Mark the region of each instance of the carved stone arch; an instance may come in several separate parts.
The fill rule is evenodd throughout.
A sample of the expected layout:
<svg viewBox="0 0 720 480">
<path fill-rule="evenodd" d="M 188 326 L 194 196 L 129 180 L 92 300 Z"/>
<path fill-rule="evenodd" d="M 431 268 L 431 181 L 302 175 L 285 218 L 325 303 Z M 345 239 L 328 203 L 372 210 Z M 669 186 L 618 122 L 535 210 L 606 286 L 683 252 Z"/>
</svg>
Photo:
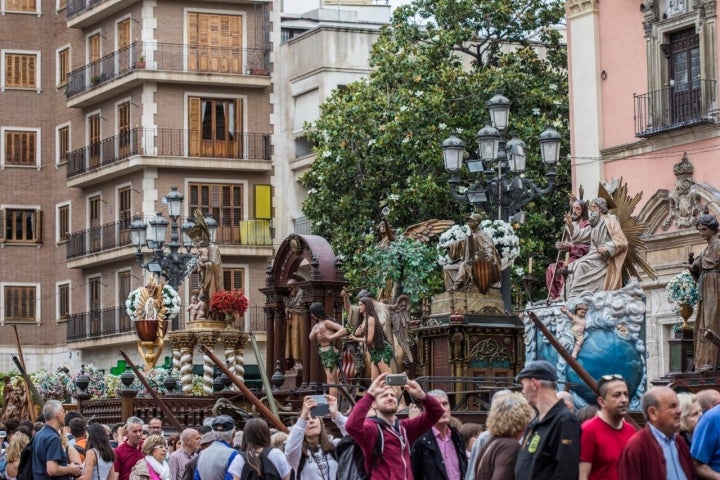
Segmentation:
<svg viewBox="0 0 720 480">
<path fill-rule="evenodd" d="M 648 227 L 644 236 L 649 237 L 661 233 L 661 226 L 667 219 L 670 214 L 670 205 L 669 201 L 670 191 L 665 189 L 661 189 L 656 191 L 640 211 L 638 217 L 641 222 L 648 222 Z M 707 206 L 712 214 L 720 215 L 720 190 L 711 185 L 704 183 L 694 183 L 695 188 L 700 200 L 701 207 Z"/>
<path fill-rule="evenodd" d="M 266 271 L 266 286 L 260 290 L 266 297 L 265 309 L 267 329 L 267 342 L 266 365 L 267 371 L 271 376 L 279 360 L 283 373 L 293 372 L 285 355 L 285 349 L 287 325 L 286 304 L 289 294 L 288 282 L 291 278 L 296 281 L 296 286 L 302 290 L 302 304 L 307 307 L 314 302 L 322 303 L 327 313 L 337 321 L 342 321 L 342 289 L 347 283 L 340 268 L 341 263 L 337 259 L 331 246 L 324 237 L 313 235 L 302 235 L 292 234 L 281 243 L 271 264 Z M 324 382 L 324 372 L 321 367 L 317 351 L 317 342 L 309 342 L 310 322 L 309 311 L 305 316 L 301 329 L 302 368 L 295 383 L 285 385 L 295 388 L 319 385 Z M 297 275 L 302 266 L 304 275 Z"/>
</svg>

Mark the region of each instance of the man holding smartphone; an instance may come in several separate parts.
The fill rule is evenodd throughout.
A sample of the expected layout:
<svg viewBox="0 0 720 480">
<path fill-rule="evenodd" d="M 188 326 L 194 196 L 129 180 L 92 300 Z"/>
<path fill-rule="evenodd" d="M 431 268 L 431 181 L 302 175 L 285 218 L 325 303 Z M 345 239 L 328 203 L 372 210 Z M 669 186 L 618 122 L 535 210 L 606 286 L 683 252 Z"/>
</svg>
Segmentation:
<svg viewBox="0 0 720 480">
<path fill-rule="evenodd" d="M 387 373 L 382 373 L 375 379 L 362 399 L 356 404 L 347 420 L 346 427 L 347 432 L 360 446 L 365 458 L 365 468 L 370 478 L 398 478 L 413 479 L 410 456 L 410 446 L 442 417 L 444 409 L 436 399 L 427 395 L 416 381 L 410 380 L 404 388 L 412 397 L 423 404 L 425 412 L 411 419 L 397 420 L 398 400 L 396 387 L 386 384 Z M 380 435 L 382 435 L 382 455 L 375 455 L 376 443 L 380 441 Z M 378 418 L 366 418 L 369 408 L 375 408 Z"/>
</svg>

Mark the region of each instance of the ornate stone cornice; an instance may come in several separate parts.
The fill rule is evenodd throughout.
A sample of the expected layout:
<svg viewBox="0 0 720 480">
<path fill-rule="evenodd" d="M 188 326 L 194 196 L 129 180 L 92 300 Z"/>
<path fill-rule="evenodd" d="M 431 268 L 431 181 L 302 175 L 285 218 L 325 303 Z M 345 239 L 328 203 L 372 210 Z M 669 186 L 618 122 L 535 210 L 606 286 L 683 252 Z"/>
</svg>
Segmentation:
<svg viewBox="0 0 720 480">
<path fill-rule="evenodd" d="M 567 10 L 568 14 L 568 20 L 575 16 L 583 14 L 589 12 L 598 11 L 599 4 L 599 0 L 567 0 L 566 5 Z"/>
</svg>

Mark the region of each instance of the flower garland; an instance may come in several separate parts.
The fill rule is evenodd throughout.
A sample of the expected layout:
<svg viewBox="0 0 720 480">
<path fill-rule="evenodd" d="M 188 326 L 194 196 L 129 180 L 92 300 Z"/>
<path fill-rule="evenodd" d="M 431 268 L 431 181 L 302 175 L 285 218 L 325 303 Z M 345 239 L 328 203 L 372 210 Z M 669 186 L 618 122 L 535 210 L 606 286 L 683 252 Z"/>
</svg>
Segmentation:
<svg viewBox="0 0 720 480">
<path fill-rule="evenodd" d="M 52 399 L 65 401 L 70 393 L 71 385 L 71 379 L 66 369 L 60 368 L 55 373 L 42 369 L 30 374 L 30 377 L 38 392 L 45 400 Z"/>
<path fill-rule="evenodd" d="M 438 264 L 443 267 L 453 263 L 448 254 L 446 248 L 448 246 L 454 242 L 467 238 L 471 233 L 469 225 L 458 225 L 456 224 L 451 227 L 440 235 L 438 241 L 437 248 L 440 253 L 438 256 Z"/>
<path fill-rule="evenodd" d="M 157 314 L 159 320 L 166 319 L 172 319 L 179 313 L 181 301 L 178 293 L 170 285 L 163 285 L 160 298 L 162 304 Z M 141 320 L 145 318 L 145 302 L 148 298 L 149 287 L 156 285 L 152 283 L 147 287 L 141 287 L 131 292 L 126 301 L 126 311 L 128 315 L 135 320 Z"/>
<path fill-rule="evenodd" d="M 678 274 L 669 281 L 665 288 L 668 302 L 676 304 L 674 311 L 679 314 L 679 304 L 686 304 L 693 308 L 698 303 L 699 295 L 697 283 L 693 278 L 689 272 L 685 271 Z"/>
<path fill-rule="evenodd" d="M 515 233 L 511 224 L 501 220 L 483 220 L 479 227 L 492 238 L 501 259 L 501 270 L 511 266 L 520 253 L 520 244 L 519 239 Z"/>
<path fill-rule="evenodd" d="M 210 299 L 210 310 L 214 312 L 229 313 L 237 312 L 242 316 L 248 308 L 248 300 L 241 289 L 235 289 L 231 290 L 223 290 L 215 292 Z"/>
</svg>

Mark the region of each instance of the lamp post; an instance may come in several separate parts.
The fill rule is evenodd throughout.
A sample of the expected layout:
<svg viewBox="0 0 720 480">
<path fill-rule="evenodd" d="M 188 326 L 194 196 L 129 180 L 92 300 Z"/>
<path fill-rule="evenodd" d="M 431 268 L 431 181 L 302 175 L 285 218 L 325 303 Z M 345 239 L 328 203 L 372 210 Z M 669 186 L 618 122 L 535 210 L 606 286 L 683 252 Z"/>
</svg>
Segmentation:
<svg viewBox="0 0 720 480">
<path fill-rule="evenodd" d="M 548 126 L 539 136 L 542 159 L 547 168 L 546 176 L 548 180 L 546 188 L 541 188 L 532 181 L 524 176 L 526 165 L 526 144 L 520 139 L 513 135 L 510 141 L 506 141 L 505 137 L 509 124 L 511 102 L 501 94 L 496 94 L 487 103 L 491 122 L 477 132 L 478 158 L 464 160 L 465 152 L 465 143 L 453 134 L 442 142 L 444 165 L 450 176 L 449 182 L 453 198 L 483 209 L 492 217 L 500 220 L 523 222 L 524 216 L 523 207 L 539 195 L 545 195 L 553 189 L 556 175 L 555 166 L 558 160 L 561 138 L 558 132 Z M 476 175 L 472 184 L 461 179 L 460 175 L 463 159 L 469 173 Z"/>
<path fill-rule="evenodd" d="M 553 188 L 556 175 L 555 166 L 558 162 L 561 137 L 557 131 L 547 126 L 539 137 L 542 159 L 547 168 L 547 186 L 542 188 L 524 176 L 526 165 L 526 144 L 514 135 L 506 142 L 505 135 L 508 130 L 511 100 L 500 94 L 495 94 L 487 103 L 491 122 L 477 132 L 478 158 L 464 160 L 466 151 L 464 142 L 453 134 L 442 142 L 443 158 L 446 171 L 450 174 L 449 182 L 453 199 L 484 209 L 491 218 L 522 223 L 525 217 L 523 209 L 528 203 L 538 196 L 548 194 Z M 506 311 L 512 311 L 510 272 L 508 268 L 501 273 L 501 289 Z M 463 162 L 476 179 L 472 183 L 462 180 L 460 174 Z"/>
<path fill-rule="evenodd" d="M 176 187 L 172 187 L 170 192 L 163 198 L 163 202 L 167 204 L 169 221 L 159 212 L 146 224 L 139 215 L 135 216 L 129 228 L 131 232 L 131 243 L 136 249 L 136 261 L 141 267 L 155 275 L 160 275 L 165 278 L 170 286 L 177 291 L 179 286 L 195 265 L 196 256 L 190 252 L 194 244 L 190 236 L 190 232 L 195 226 L 195 222 L 189 215 L 181 227 L 178 223 L 184 198 L 183 194 L 178 191 Z M 217 226 L 217 222 L 209 216 L 204 219 L 208 226 L 211 242 L 215 241 Z M 151 251 L 152 257 L 146 262 L 143 250 L 145 246 Z M 171 229 L 170 242 L 166 244 L 165 240 L 168 225 Z M 181 245 L 178 230 L 182 230 L 183 237 Z M 181 248 L 185 248 L 185 252 L 180 252 Z"/>
</svg>

